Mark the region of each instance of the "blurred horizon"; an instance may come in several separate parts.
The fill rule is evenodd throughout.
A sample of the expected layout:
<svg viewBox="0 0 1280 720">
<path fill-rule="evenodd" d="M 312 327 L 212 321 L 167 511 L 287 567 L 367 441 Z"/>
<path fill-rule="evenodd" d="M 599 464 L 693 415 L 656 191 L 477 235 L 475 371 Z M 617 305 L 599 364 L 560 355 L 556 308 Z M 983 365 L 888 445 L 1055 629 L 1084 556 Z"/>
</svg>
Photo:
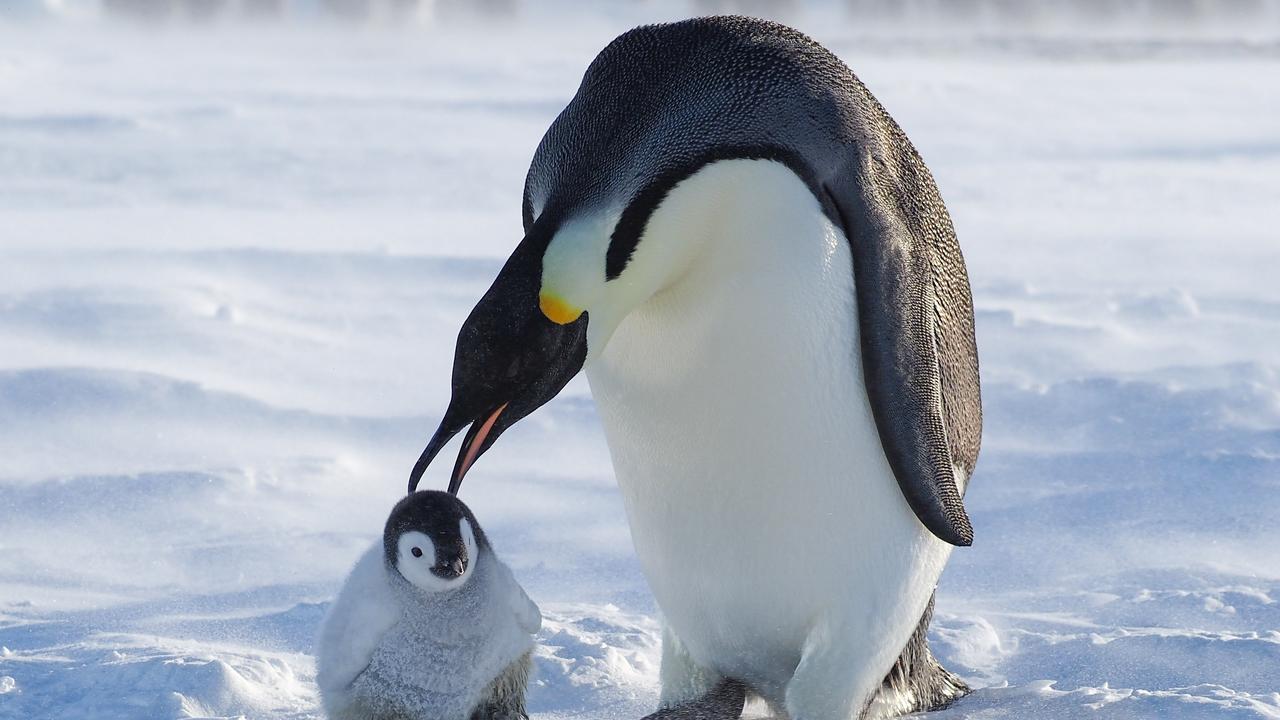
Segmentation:
<svg viewBox="0 0 1280 720">
<path fill-rule="evenodd" d="M 556 0 L 228 0 L 3 0 L 0 4 L 0 27 L 69 24 L 102 24 L 149 27 L 188 27 L 244 25 L 424 28 L 514 24 L 563 23 L 567 10 L 577 22 L 641 23 L 712 14 L 746 14 L 799 24 L 834 24 L 869 33 L 976 33 L 1176 38 L 1225 37 L 1272 41 L 1280 37 L 1280 0 L 611 0 L 587 4 Z"/>
</svg>

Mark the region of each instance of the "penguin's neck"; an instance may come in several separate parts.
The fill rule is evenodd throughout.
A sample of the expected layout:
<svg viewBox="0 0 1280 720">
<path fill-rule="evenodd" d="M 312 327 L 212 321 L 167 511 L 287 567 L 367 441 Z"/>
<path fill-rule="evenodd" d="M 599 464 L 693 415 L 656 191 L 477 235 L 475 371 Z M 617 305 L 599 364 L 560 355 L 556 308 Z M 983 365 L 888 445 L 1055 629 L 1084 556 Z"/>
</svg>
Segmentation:
<svg viewBox="0 0 1280 720">
<path fill-rule="evenodd" d="M 776 161 L 734 160 L 717 162 L 676 186 L 649 220 L 640 251 L 682 258 L 682 264 L 672 267 L 666 285 L 623 318 L 603 351 L 586 366 L 592 390 L 607 417 L 613 404 L 632 408 L 669 390 L 675 400 L 700 398 L 713 403 L 703 407 L 681 407 L 697 420 L 729 425 L 750 422 L 752 418 L 729 414 L 736 407 L 786 421 L 788 412 L 811 399 L 820 408 L 861 381 L 851 257 L 844 235 L 826 219 L 816 198 L 792 171 Z M 812 389 L 813 398 L 793 396 L 801 388 Z"/>
<path fill-rule="evenodd" d="M 404 618 L 413 624 L 413 631 L 420 636 L 434 638 L 439 640 L 458 639 L 485 634 L 487 630 L 483 617 L 487 611 L 486 589 L 489 579 L 489 559 L 482 551 L 468 581 L 460 587 L 442 592 L 427 592 L 409 582 L 392 567 L 388 567 L 388 573 L 396 595 L 404 609 Z"/>
</svg>

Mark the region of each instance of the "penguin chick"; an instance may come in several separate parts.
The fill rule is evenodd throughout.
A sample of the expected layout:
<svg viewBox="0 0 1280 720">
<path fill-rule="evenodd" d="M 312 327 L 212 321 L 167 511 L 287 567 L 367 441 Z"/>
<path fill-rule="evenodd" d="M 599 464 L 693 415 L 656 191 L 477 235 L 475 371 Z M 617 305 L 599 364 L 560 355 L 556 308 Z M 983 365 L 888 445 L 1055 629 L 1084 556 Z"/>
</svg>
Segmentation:
<svg viewBox="0 0 1280 720">
<path fill-rule="evenodd" d="M 541 627 L 541 613 L 496 555 L 471 511 L 453 495 L 437 491 L 419 491 L 404 498 L 391 511 L 382 536 L 357 562 L 324 620 L 317 645 L 317 680 L 325 710 L 332 720 L 508 720 L 527 719 L 524 700 L 534 643 L 532 637 Z"/>
</svg>

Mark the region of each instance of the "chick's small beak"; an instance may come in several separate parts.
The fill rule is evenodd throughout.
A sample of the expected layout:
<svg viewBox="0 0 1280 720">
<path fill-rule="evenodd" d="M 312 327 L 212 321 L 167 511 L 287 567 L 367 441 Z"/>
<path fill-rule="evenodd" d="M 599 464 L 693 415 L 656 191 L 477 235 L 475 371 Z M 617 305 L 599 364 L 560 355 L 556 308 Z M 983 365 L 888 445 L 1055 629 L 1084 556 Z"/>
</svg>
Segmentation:
<svg viewBox="0 0 1280 720">
<path fill-rule="evenodd" d="M 467 561 L 461 558 L 456 558 L 451 561 L 446 563 L 440 563 L 432 568 L 430 572 L 443 579 L 453 579 L 463 576 L 467 566 Z"/>
</svg>

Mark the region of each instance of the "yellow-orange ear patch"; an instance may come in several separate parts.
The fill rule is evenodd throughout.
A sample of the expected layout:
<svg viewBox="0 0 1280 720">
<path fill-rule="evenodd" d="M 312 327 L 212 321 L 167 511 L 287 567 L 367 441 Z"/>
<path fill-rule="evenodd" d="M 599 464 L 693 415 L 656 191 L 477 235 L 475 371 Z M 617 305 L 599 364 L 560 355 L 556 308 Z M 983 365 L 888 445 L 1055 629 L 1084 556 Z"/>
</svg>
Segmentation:
<svg viewBox="0 0 1280 720">
<path fill-rule="evenodd" d="M 539 295 L 539 305 L 542 312 L 551 321 L 562 325 L 572 323 L 581 315 L 583 311 L 570 305 L 562 300 L 549 293 L 544 292 Z"/>
</svg>

